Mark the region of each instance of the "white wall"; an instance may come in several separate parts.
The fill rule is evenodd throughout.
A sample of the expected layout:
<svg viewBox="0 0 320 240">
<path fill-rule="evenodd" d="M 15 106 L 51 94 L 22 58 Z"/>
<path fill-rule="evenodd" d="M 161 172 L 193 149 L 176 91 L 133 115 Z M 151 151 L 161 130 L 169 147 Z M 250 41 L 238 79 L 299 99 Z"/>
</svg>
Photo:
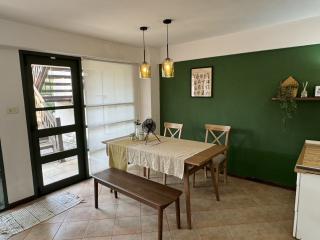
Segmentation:
<svg viewBox="0 0 320 240">
<path fill-rule="evenodd" d="M 110 42 L 84 36 L 28 25 L 0 19 L 0 86 L 0 136 L 1 140 L 9 203 L 15 202 L 34 194 L 29 147 L 28 143 L 25 111 L 23 97 L 22 83 L 20 70 L 18 50 L 21 49 L 55 53 L 95 58 L 123 62 L 140 63 L 142 58 L 142 52 L 140 48 Z M 140 82 L 146 102 L 141 101 L 141 106 L 148 105 L 144 110 L 144 115 L 149 116 L 154 114 L 159 118 L 159 106 L 155 106 L 149 105 L 150 101 L 151 89 L 151 81 L 159 81 L 158 74 L 153 74 L 154 78 L 149 82 Z M 9 114 L 6 111 L 8 107 L 19 107 L 19 114 Z M 160 100 L 154 100 L 155 104 Z M 153 89 L 153 91 L 158 91 L 158 89 Z"/>
<path fill-rule="evenodd" d="M 320 17 L 316 17 L 314 18 L 310 18 L 299 21 L 282 24 L 280 24 L 253 30 L 240 32 L 217 37 L 214 37 L 196 41 L 173 45 L 170 45 L 170 57 L 175 61 L 180 61 L 203 58 L 219 56 L 249 52 L 290 47 L 307 45 L 320 43 L 320 22 Z M 165 48 L 161 48 L 161 59 L 164 59 L 166 53 Z"/>
<path fill-rule="evenodd" d="M 23 95 L 18 53 L 15 49 L 8 49 L 0 48 L 0 104 L 0 133 L 6 179 L 9 202 L 14 202 L 29 196 L 33 195 L 33 187 L 31 166 L 28 141 Z M 6 109 L 13 106 L 18 107 L 19 111 L 18 114 L 7 114 Z"/>
</svg>

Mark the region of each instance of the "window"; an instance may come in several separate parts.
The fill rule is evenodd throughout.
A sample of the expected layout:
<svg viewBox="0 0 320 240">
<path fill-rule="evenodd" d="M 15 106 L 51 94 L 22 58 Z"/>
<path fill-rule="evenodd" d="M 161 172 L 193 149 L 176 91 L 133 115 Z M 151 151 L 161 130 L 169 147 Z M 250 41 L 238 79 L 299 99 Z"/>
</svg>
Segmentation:
<svg viewBox="0 0 320 240">
<path fill-rule="evenodd" d="M 89 154 L 89 162 L 90 172 L 94 173 L 102 170 L 108 168 L 108 164 L 105 147 L 102 141 L 115 139 L 121 137 L 126 136 L 134 132 L 134 122 L 137 116 L 135 96 L 135 82 L 137 74 L 137 66 L 132 64 L 115 63 L 91 60 L 83 60 L 84 84 L 86 111 L 87 130 Z"/>
</svg>

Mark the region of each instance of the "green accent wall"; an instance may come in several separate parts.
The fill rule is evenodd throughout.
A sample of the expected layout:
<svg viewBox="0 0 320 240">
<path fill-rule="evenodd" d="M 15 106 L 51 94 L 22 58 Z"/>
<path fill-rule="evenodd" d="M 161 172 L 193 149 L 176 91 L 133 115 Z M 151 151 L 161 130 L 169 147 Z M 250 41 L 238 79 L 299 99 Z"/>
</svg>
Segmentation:
<svg viewBox="0 0 320 240">
<path fill-rule="evenodd" d="M 295 187 L 296 174 L 294 172 L 294 167 L 305 139 L 320 140 L 320 101 L 304 102 L 298 102 L 298 108 L 294 118 L 288 121 L 285 128 L 282 123 L 282 113 L 279 106 L 279 102 L 270 100 L 276 95 L 280 81 L 291 75 L 300 82 L 309 81 L 308 94 L 314 96 L 314 85 L 320 85 L 320 45 L 307 46 L 231 55 L 179 62 L 175 62 L 175 77 L 170 79 L 160 78 L 160 103 L 161 127 L 165 121 L 184 124 L 182 138 L 203 141 L 205 137 L 204 123 L 232 125 L 228 170 L 230 174 L 257 179 L 287 187 Z M 191 68 L 201 67 L 214 66 L 213 98 L 192 98 L 190 92 Z M 300 94 L 302 84 L 300 84 Z"/>
</svg>

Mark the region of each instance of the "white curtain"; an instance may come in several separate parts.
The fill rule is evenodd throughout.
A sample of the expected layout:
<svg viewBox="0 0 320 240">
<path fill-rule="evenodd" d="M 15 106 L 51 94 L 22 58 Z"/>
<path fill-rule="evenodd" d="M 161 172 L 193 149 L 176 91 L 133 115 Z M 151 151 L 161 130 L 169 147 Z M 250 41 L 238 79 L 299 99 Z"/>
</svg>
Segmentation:
<svg viewBox="0 0 320 240">
<path fill-rule="evenodd" d="M 106 155 L 105 146 L 101 141 L 110 140 L 128 135 L 134 132 L 134 122 L 138 115 L 137 113 L 135 97 L 135 83 L 137 80 L 137 66 L 132 64 L 127 64 L 107 62 L 92 60 L 82 60 L 84 80 L 84 85 L 86 112 L 87 132 L 87 140 L 89 151 L 89 161 L 90 173 L 94 173 L 102 170 L 108 168 L 108 160 Z"/>
</svg>

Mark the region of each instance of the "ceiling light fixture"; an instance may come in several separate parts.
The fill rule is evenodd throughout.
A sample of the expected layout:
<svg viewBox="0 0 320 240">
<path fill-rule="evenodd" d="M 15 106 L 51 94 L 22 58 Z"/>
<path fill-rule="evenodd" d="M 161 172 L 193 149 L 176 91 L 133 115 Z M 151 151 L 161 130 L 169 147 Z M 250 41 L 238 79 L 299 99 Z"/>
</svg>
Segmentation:
<svg viewBox="0 0 320 240">
<path fill-rule="evenodd" d="M 167 46 L 166 44 L 167 50 L 167 56 L 164 60 L 162 64 L 162 77 L 166 78 L 170 78 L 174 77 L 174 62 L 169 57 L 168 39 L 168 25 L 171 24 L 172 20 L 173 19 L 167 19 L 163 20 L 163 23 L 166 24 L 167 30 Z"/>
<path fill-rule="evenodd" d="M 151 68 L 150 64 L 146 62 L 145 57 L 146 48 L 145 47 L 145 43 L 144 32 L 149 28 L 145 26 L 143 26 L 139 28 L 143 33 L 143 61 L 140 65 L 139 70 L 139 77 L 142 79 L 150 79 L 151 77 Z"/>
</svg>

